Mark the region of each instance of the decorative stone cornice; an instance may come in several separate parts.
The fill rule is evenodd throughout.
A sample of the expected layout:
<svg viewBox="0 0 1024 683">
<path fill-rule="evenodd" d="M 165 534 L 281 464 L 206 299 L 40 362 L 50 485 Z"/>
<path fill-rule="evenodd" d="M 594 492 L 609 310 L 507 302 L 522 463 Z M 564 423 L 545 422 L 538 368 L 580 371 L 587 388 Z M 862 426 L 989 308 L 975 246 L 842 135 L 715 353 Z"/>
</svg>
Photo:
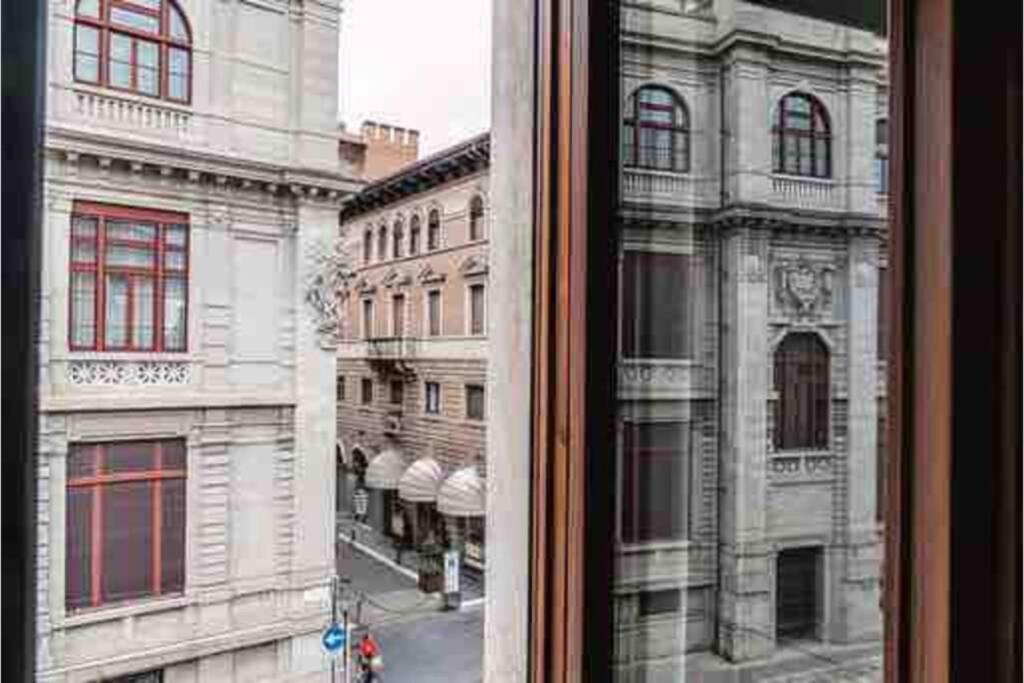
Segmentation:
<svg viewBox="0 0 1024 683">
<path fill-rule="evenodd" d="M 483 275 L 488 273 L 489 267 L 487 257 L 483 254 L 471 255 L 465 258 L 461 263 L 459 267 L 459 272 L 465 277 Z"/>
<path fill-rule="evenodd" d="M 75 130 L 50 127 L 47 131 L 46 147 L 49 154 L 70 166 L 75 173 L 82 167 L 91 165 L 99 168 L 104 178 L 120 172 L 140 177 L 150 176 L 158 182 L 182 182 L 204 187 L 218 193 L 247 192 L 260 192 L 276 197 L 336 205 L 339 209 L 344 199 L 359 191 L 363 185 L 363 181 L 334 172 L 264 163 L 248 159 L 239 159 L 201 151 L 171 147 L 155 142 L 145 144 L 121 139 L 106 139 L 103 135 L 91 132 L 87 135 Z"/>
<path fill-rule="evenodd" d="M 429 263 L 423 266 L 418 275 L 418 281 L 425 284 L 434 283 L 440 283 L 444 282 L 446 278 L 445 274 L 435 271 Z"/>
</svg>

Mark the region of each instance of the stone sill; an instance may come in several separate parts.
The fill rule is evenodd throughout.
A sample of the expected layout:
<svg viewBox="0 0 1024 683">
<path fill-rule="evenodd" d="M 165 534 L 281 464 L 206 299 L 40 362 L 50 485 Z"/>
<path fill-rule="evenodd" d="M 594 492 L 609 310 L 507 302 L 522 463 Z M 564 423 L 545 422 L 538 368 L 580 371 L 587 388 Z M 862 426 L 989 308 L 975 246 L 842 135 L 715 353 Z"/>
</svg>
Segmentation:
<svg viewBox="0 0 1024 683">
<path fill-rule="evenodd" d="M 60 628 L 69 629 L 132 617 L 179 609 L 188 606 L 191 601 L 185 594 L 166 597 L 158 597 L 126 603 L 118 603 L 106 606 L 97 607 L 75 612 L 66 616 L 56 627 Z"/>
</svg>

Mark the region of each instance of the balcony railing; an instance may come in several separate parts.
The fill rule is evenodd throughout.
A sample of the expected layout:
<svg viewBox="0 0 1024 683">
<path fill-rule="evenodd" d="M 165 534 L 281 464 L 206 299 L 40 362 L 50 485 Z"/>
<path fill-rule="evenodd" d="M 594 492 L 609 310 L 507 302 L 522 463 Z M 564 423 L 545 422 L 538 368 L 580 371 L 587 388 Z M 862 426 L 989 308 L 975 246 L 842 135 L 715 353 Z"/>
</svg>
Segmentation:
<svg viewBox="0 0 1024 683">
<path fill-rule="evenodd" d="M 834 181 L 829 179 L 809 178 L 781 175 L 772 175 L 772 190 L 775 203 L 805 209 L 841 209 L 841 196 Z"/>
<path fill-rule="evenodd" d="M 638 168 L 625 168 L 623 182 L 623 190 L 625 198 L 645 203 L 654 202 L 683 205 L 693 204 L 694 198 L 694 186 L 690 175 L 681 173 Z"/>
<path fill-rule="evenodd" d="M 415 356 L 415 340 L 407 337 L 376 337 L 367 340 L 367 353 L 369 358 L 379 360 L 406 360 Z"/>
<path fill-rule="evenodd" d="M 74 95 L 74 110 L 82 119 L 136 131 L 142 130 L 158 132 L 180 140 L 188 139 L 191 135 L 191 113 L 159 104 L 84 90 L 75 90 Z"/>
</svg>

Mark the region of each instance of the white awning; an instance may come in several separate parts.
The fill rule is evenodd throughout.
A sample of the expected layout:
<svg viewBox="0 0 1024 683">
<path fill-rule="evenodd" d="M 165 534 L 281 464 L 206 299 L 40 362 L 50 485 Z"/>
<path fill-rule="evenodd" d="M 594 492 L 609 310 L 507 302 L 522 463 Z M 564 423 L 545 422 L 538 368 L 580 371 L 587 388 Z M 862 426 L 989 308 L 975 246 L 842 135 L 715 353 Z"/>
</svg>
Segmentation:
<svg viewBox="0 0 1024 683">
<path fill-rule="evenodd" d="M 373 457 L 368 466 L 366 472 L 365 483 L 368 488 L 381 489 L 397 489 L 399 481 L 406 468 L 406 463 L 401 451 L 393 448 L 386 448 Z"/>
<path fill-rule="evenodd" d="M 398 484 L 399 496 L 402 500 L 413 502 L 436 502 L 438 490 L 444 478 L 443 468 L 433 457 L 424 457 L 417 460 L 405 470 Z"/>
<path fill-rule="evenodd" d="M 456 471 L 444 481 L 439 490 L 437 496 L 438 509 L 442 514 L 455 517 L 472 517 L 485 515 L 486 499 L 484 482 L 478 474 L 475 467 L 469 466 Z"/>
<path fill-rule="evenodd" d="M 349 453 L 342 440 L 339 439 L 336 443 L 336 454 L 338 458 L 345 467 L 350 467 L 352 463 Z"/>
</svg>

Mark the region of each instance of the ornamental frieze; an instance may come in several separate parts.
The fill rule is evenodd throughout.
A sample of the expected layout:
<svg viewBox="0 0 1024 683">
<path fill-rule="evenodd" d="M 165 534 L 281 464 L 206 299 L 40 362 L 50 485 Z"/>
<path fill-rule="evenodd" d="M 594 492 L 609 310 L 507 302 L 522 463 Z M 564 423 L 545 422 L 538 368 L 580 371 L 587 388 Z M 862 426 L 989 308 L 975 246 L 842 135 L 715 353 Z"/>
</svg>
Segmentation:
<svg viewBox="0 0 1024 683">
<path fill-rule="evenodd" d="M 310 247 L 307 257 L 309 263 L 306 270 L 307 275 L 304 290 L 304 299 L 312 313 L 317 330 L 323 344 L 330 345 L 335 344 L 341 333 L 344 310 L 342 303 L 346 296 L 347 284 L 352 277 L 348 257 L 339 239 L 328 245 L 322 241 L 314 242 Z"/>
</svg>

